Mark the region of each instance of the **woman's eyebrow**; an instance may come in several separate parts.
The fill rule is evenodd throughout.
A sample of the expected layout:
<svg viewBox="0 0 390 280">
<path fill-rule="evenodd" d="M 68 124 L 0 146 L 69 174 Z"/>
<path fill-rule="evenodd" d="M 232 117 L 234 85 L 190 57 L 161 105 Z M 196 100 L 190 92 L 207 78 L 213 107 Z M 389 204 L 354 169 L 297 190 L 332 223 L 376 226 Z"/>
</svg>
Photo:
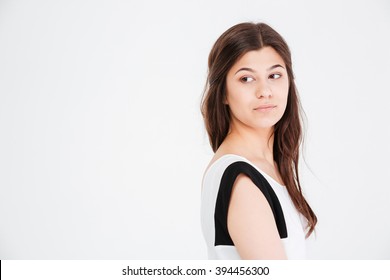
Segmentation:
<svg viewBox="0 0 390 280">
<path fill-rule="evenodd" d="M 278 67 L 280 67 L 284 69 L 284 67 L 283 66 L 279 64 L 276 64 L 272 66 L 267 69 L 267 71 L 268 71 L 272 70 Z"/>
<path fill-rule="evenodd" d="M 246 67 L 242 67 L 244 68 L 240 68 L 237 72 L 236 70 L 235 76 L 238 72 L 243 71 L 248 71 L 253 73 L 257 72 L 254 69 Z M 279 64 L 276 64 L 266 69 L 268 71 L 270 71 L 278 67 L 280 67 L 284 69 L 284 67 L 283 66 Z"/>
<path fill-rule="evenodd" d="M 252 72 L 254 72 L 252 73 L 257 72 L 251 68 L 245 67 L 241 68 L 235 73 L 235 76 L 238 72 L 243 71 L 247 71 Z"/>
</svg>

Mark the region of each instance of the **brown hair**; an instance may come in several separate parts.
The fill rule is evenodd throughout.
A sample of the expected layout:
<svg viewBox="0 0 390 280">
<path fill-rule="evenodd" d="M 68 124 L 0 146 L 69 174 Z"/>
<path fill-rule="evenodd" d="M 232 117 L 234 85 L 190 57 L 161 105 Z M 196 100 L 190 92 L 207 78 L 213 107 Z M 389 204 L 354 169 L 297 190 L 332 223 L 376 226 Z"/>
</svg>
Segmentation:
<svg viewBox="0 0 390 280">
<path fill-rule="evenodd" d="M 298 173 L 299 150 L 302 140 L 301 110 L 298 93 L 295 85 L 290 50 L 283 38 L 276 31 L 266 24 L 262 23 L 242 23 L 234 26 L 223 33 L 215 43 L 209 55 L 208 62 L 208 74 L 205 91 L 202 100 L 201 109 L 212 150 L 216 151 L 224 140 L 230 130 L 230 114 L 228 106 L 224 102 L 226 95 L 226 77 L 229 70 L 240 57 L 249 51 L 260 49 L 267 46 L 272 47 L 282 58 L 285 63 L 289 81 L 289 89 L 286 109 L 282 117 L 274 126 L 274 139 L 273 154 L 283 181 L 296 208 L 308 221 L 307 237 L 312 233 L 317 222 L 317 217 L 303 196 Z"/>
</svg>

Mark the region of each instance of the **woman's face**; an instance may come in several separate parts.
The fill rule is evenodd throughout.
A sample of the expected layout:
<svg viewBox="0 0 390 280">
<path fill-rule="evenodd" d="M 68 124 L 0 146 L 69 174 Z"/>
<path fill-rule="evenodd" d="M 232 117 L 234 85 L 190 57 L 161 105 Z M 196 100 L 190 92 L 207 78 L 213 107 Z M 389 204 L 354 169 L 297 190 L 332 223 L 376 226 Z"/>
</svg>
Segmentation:
<svg viewBox="0 0 390 280">
<path fill-rule="evenodd" d="M 226 103 L 230 109 L 233 124 L 237 125 L 242 125 L 253 128 L 271 128 L 280 120 L 284 113 L 286 107 L 289 87 L 289 83 L 285 63 L 279 54 L 271 47 L 264 47 L 259 50 L 251 51 L 244 54 L 233 66 L 229 71 L 227 75 L 226 82 L 227 89 L 226 96 Z"/>
</svg>

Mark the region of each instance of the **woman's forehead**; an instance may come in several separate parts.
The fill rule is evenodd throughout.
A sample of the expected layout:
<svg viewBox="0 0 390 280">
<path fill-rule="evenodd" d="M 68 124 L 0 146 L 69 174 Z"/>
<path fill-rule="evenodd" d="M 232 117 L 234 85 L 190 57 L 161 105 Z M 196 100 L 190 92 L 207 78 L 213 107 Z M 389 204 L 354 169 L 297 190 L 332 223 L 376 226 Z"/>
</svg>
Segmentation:
<svg viewBox="0 0 390 280">
<path fill-rule="evenodd" d="M 233 66 L 231 70 L 233 71 L 241 68 L 246 67 L 254 69 L 261 71 L 266 71 L 274 65 L 279 64 L 285 68 L 285 64 L 281 56 L 271 47 L 267 46 L 257 50 L 248 51 L 237 60 Z"/>
</svg>

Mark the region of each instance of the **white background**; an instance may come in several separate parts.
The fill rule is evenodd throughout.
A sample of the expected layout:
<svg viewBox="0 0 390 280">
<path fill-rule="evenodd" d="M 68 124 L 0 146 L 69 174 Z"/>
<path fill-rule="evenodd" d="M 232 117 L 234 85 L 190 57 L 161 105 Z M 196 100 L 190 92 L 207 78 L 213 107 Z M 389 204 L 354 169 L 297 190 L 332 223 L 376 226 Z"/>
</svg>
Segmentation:
<svg viewBox="0 0 390 280">
<path fill-rule="evenodd" d="M 319 219 L 316 235 L 308 240 L 309 257 L 315 259 L 390 259 L 390 163 L 389 89 L 390 75 L 390 3 L 386 1 L 162 1 L 54 1 L 0 0 L 0 259 L 203 259 L 207 257 L 200 226 L 200 185 L 204 169 L 212 156 L 199 108 L 207 70 L 207 56 L 215 40 L 229 27 L 243 21 L 266 22 L 283 35 L 292 50 L 294 71 L 303 106 L 307 115 L 305 150 L 301 168 L 304 191 Z"/>
</svg>

